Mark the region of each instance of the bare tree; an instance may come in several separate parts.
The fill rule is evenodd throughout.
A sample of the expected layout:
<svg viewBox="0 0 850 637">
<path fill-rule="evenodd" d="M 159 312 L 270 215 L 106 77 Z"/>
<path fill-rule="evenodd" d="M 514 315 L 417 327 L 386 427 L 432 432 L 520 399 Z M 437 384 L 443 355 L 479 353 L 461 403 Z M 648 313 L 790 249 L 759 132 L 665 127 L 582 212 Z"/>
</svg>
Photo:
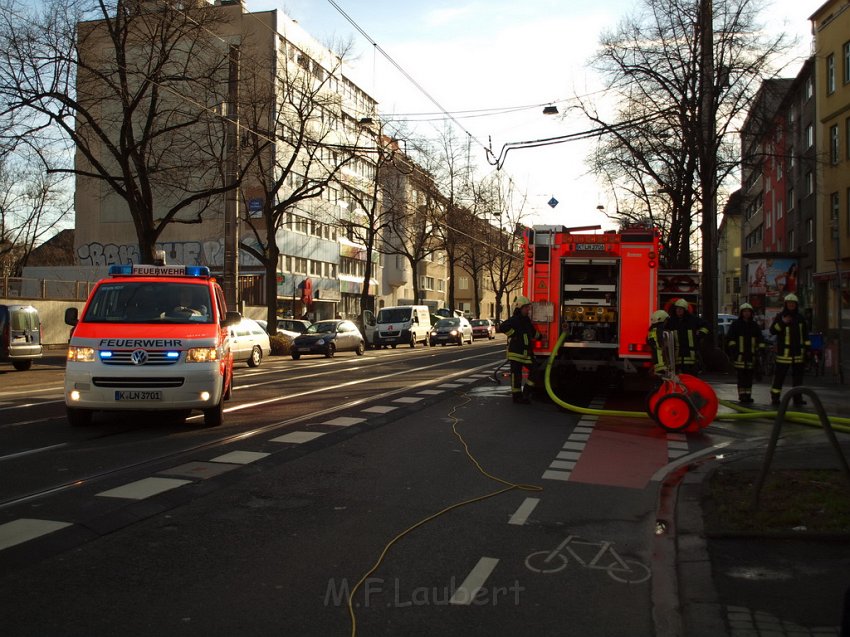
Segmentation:
<svg viewBox="0 0 850 637">
<path fill-rule="evenodd" d="M 21 276 L 30 254 L 34 249 L 53 234 L 72 209 L 72 196 L 66 180 L 55 174 L 47 174 L 41 162 L 30 154 L 9 152 L 0 162 L 0 276 Z"/>
<path fill-rule="evenodd" d="M 0 19 L 0 102 L 7 111 L 23 112 L 31 123 L 27 136 L 58 130 L 76 147 L 77 161 L 73 167 L 55 166 L 47 156 L 43 160 L 55 170 L 89 180 L 87 187 L 104 187 L 116 204 L 123 204 L 134 222 L 141 260 L 152 263 L 156 241 L 168 223 L 202 223 L 204 212 L 220 204 L 222 194 L 239 183 L 225 183 L 222 173 L 224 152 L 220 105 L 226 103 L 230 64 L 228 45 L 214 34 L 224 9 L 201 3 L 151 3 L 134 0 L 98 0 L 73 3 L 48 0 L 41 12 L 29 11 L 9 0 Z"/>
<path fill-rule="evenodd" d="M 510 294 L 521 287 L 523 278 L 522 223 L 524 212 L 525 197 L 515 196 L 513 182 L 502 178 L 499 172 L 492 176 L 493 182 L 489 189 L 490 196 L 494 198 L 495 223 L 487 225 L 487 234 L 483 249 L 484 257 L 487 263 L 486 274 L 496 299 L 496 319 L 500 321 L 503 299 L 507 313 L 510 317 Z"/>
<path fill-rule="evenodd" d="M 663 229 L 663 264 L 667 267 L 690 267 L 693 263 L 691 235 L 698 224 L 700 193 L 700 159 L 704 146 L 717 149 L 716 193 L 737 166 L 738 151 L 735 131 L 772 62 L 787 44 L 785 36 L 768 37 L 758 23 L 760 6 L 757 0 L 714 0 L 714 61 L 712 119 L 716 122 L 714 139 L 705 139 L 700 128 L 703 112 L 700 4 L 681 0 L 643 0 L 637 11 L 603 37 L 593 63 L 607 80 L 606 99 L 614 98 L 617 105 L 613 118 L 604 117 L 595 106 L 582 102 L 579 107 L 590 120 L 606 131 L 588 162 L 596 174 L 604 177 L 618 194 L 620 220 L 626 222 L 649 219 Z"/>
<path fill-rule="evenodd" d="M 374 154 L 373 139 L 362 130 L 358 120 L 341 110 L 338 92 L 332 89 L 334 83 L 340 81 L 346 47 L 340 47 L 341 53 L 326 51 L 303 52 L 288 43 L 281 51 L 273 81 L 256 78 L 246 89 L 242 107 L 242 119 L 248 129 L 247 146 L 255 160 L 249 171 L 246 190 L 261 195 L 262 209 L 257 216 L 243 216 L 243 226 L 254 240 L 254 244 L 242 240 L 240 248 L 260 261 L 265 271 L 267 313 L 269 325 L 276 324 L 277 304 L 276 274 L 280 256 L 278 233 L 292 214 L 334 225 L 339 223 L 336 206 L 346 200 L 338 185 L 345 182 L 353 189 L 373 182 Z M 341 174 L 347 166 L 362 174 L 362 178 L 348 178 Z"/>
</svg>

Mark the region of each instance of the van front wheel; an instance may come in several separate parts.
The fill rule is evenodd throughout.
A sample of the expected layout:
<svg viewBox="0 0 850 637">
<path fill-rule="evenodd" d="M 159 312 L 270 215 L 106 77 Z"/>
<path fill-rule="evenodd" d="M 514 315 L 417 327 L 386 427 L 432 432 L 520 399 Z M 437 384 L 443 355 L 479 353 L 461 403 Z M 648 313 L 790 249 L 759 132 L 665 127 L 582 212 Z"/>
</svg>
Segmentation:
<svg viewBox="0 0 850 637">
<path fill-rule="evenodd" d="M 22 360 L 18 361 L 13 361 L 13 367 L 18 371 L 24 371 L 29 370 L 32 366 L 32 360 Z"/>
<path fill-rule="evenodd" d="M 223 401 L 220 400 L 218 404 L 211 408 L 203 410 L 204 424 L 208 427 L 216 427 L 221 425 L 223 421 Z"/>
</svg>

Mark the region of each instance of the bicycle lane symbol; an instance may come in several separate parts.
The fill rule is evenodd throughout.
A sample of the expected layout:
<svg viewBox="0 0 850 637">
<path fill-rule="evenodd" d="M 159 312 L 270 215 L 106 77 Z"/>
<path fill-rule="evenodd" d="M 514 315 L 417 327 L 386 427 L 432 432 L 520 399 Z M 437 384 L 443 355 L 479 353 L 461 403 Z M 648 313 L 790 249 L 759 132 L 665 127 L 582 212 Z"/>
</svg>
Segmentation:
<svg viewBox="0 0 850 637">
<path fill-rule="evenodd" d="M 530 571 L 543 574 L 557 573 L 566 568 L 571 557 L 580 567 L 597 570 L 605 570 L 614 581 L 629 584 L 637 584 L 647 581 L 651 575 L 650 569 L 645 565 L 634 560 L 623 559 L 614 548 L 613 543 L 605 541 L 593 542 L 583 540 L 571 534 L 552 551 L 536 551 L 526 556 L 525 565 Z M 591 547 L 591 551 L 581 549 Z"/>
</svg>

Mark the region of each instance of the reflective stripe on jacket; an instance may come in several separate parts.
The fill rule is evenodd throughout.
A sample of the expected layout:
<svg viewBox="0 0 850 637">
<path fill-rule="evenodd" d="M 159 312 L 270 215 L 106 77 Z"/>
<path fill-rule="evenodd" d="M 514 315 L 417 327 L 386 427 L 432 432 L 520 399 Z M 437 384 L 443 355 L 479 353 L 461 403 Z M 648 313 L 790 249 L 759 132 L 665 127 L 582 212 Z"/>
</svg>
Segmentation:
<svg viewBox="0 0 850 637">
<path fill-rule="evenodd" d="M 748 321 L 738 317 L 730 326 L 726 338 L 726 347 L 734 366 L 739 369 L 754 369 L 756 353 L 765 348 L 764 338 L 761 330 L 756 322 L 752 320 Z"/>
<path fill-rule="evenodd" d="M 512 317 L 501 324 L 499 330 L 507 335 L 508 341 L 507 359 L 526 364 L 532 364 L 533 348 L 533 341 L 540 336 L 530 318 L 522 315 L 520 309 L 516 309 Z"/>
<path fill-rule="evenodd" d="M 776 345 L 777 349 L 776 362 L 788 364 L 804 362 L 806 348 L 810 348 L 810 342 L 808 336 L 808 330 L 805 320 L 799 312 L 792 312 L 784 310 L 775 316 L 770 332 L 777 335 Z M 791 321 L 787 324 L 782 320 L 783 316 L 791 316 Z"/>
</svg>

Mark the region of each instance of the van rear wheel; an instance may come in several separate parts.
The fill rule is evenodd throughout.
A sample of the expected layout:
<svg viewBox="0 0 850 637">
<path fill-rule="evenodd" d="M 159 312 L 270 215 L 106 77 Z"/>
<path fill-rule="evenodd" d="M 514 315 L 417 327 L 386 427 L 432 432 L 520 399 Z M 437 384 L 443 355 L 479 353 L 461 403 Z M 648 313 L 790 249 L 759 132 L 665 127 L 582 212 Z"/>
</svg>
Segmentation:
<svg viewBox="0 0 850 637">
<path fill-rule="evenodd" d="M 32 360 L 22 360 L 18 361 L 13 361 L 13 367 L 18 371 L 24 371 L 29 370 L 32 366 Z"/>
</svg>

